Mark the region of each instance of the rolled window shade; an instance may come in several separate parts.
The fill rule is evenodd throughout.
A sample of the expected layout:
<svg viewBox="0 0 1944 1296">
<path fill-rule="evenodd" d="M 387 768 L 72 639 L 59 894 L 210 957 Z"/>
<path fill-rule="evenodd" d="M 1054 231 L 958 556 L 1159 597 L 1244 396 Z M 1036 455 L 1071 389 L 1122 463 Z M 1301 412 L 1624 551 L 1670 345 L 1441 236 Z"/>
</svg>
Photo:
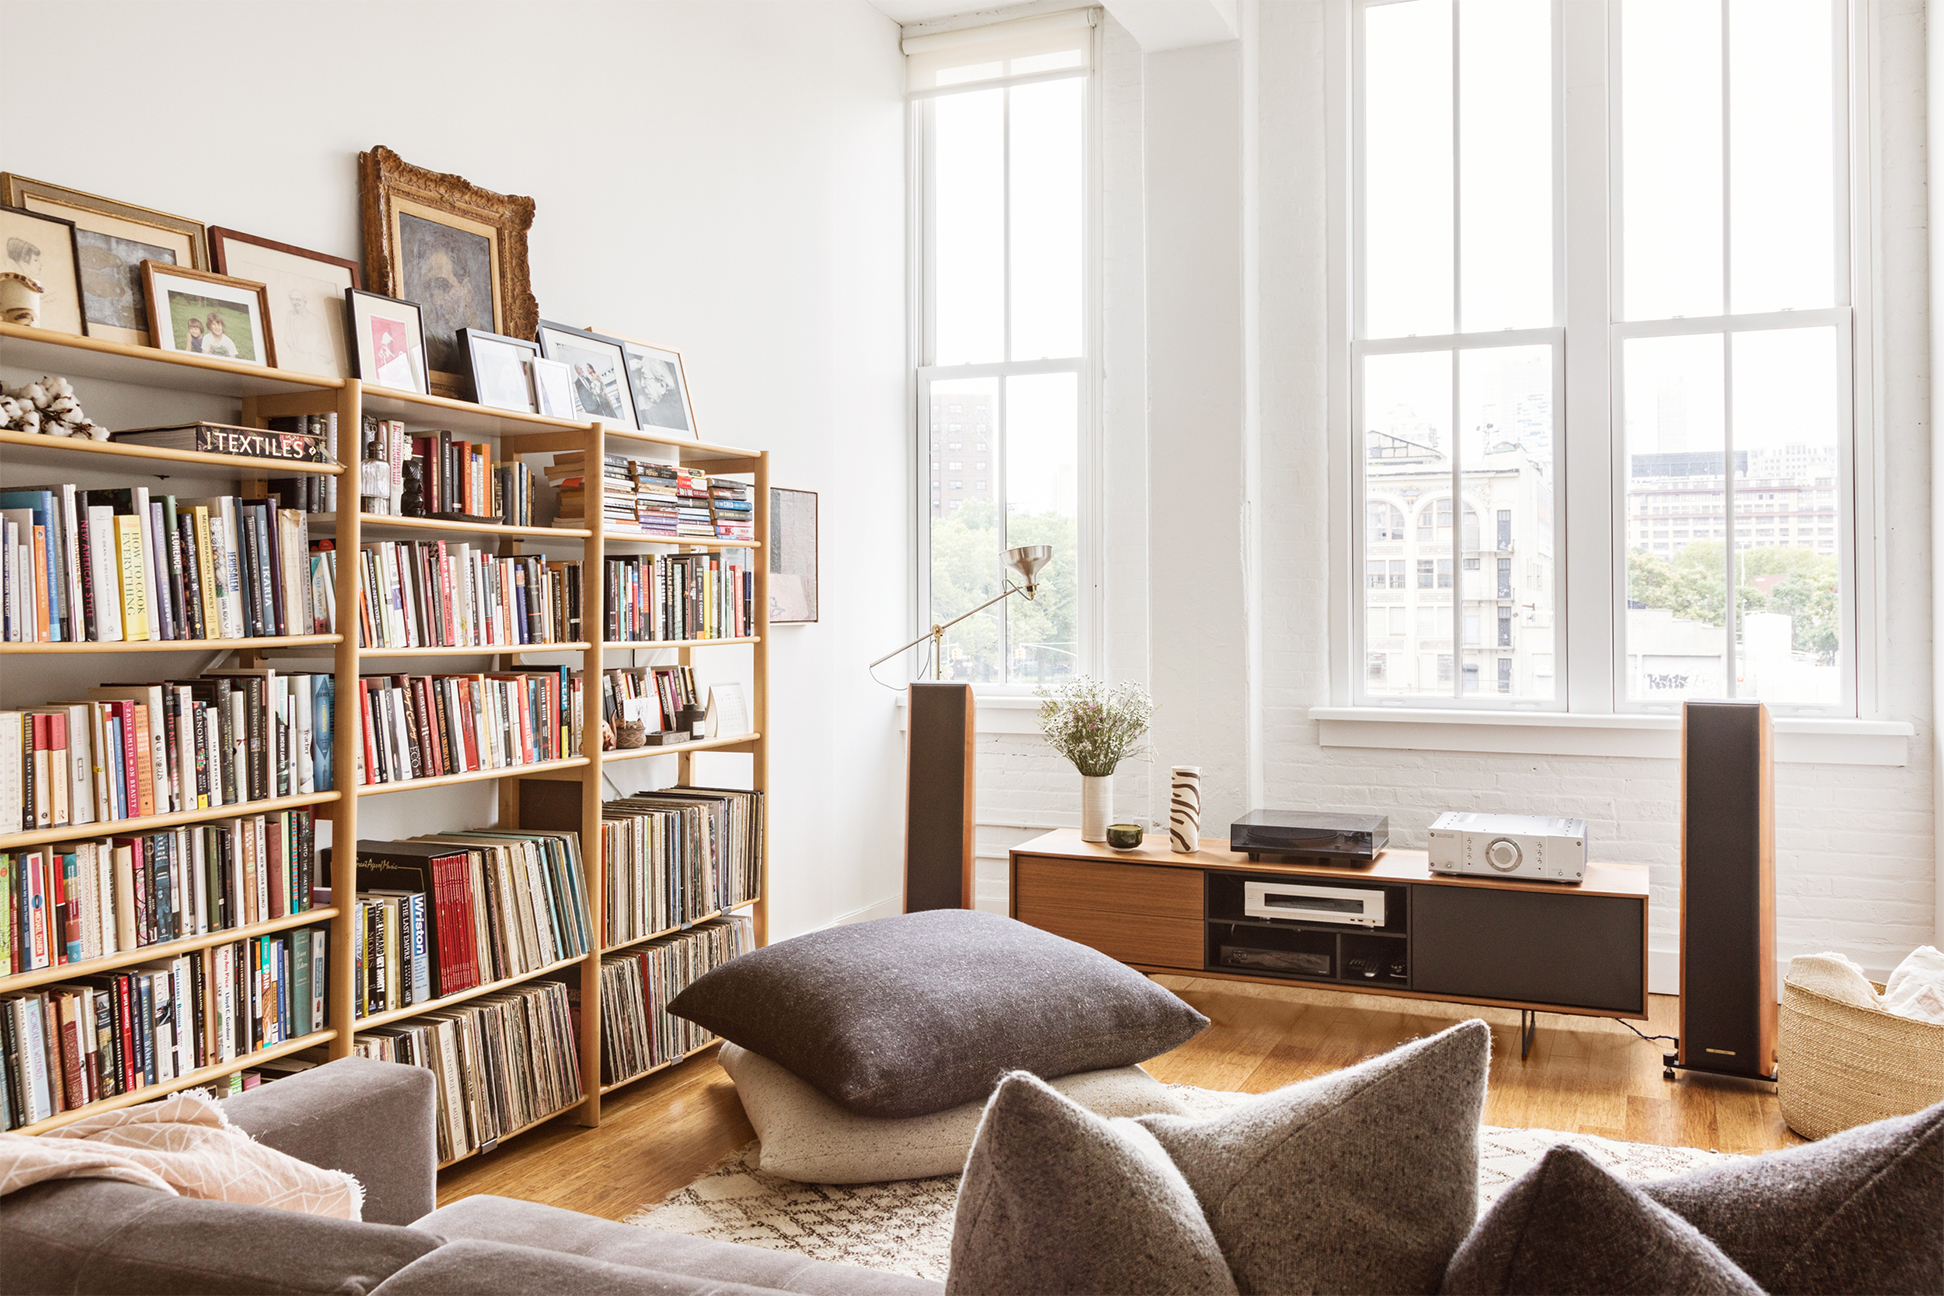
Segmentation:
<svg viewBox="0 0 1944 1296">
<path fill-rule="evenodd" d="M 1098 10 L 1082 9 L 1055 14 L 908 38 L 901 44 L 907 59 L 909 93 L 951 90 L 1018 77 L 1061 72 L 1089 73 L 1093 30 Z"/>
</svg>

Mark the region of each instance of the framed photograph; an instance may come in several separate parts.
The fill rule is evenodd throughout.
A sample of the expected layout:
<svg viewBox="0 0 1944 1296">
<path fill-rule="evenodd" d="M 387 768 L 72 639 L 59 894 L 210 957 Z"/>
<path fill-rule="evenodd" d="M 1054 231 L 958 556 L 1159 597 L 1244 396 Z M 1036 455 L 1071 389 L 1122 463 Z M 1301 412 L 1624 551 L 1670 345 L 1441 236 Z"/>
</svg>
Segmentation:
<svg viewBox="0 0 1944 1296">
<path fill-rule="evenodd" d="M 539 356 L 539 346 L 533 342 L 469 328 L 460 330 L 459 336 L 469 358 L 472 398 L 477 404 L 518 412 L 535 412 L 533 387 L 525 362 Z"/>
<path fill-rule="evenodd" d="M 771 624 L 808 623 L 818 621 L 818 496 L 815 492 L 771 487 L 769 506 L 769 535 L 767 541 L 769 557 L 769 617 Z"/>
<path fill-rule="evenodd" d="M 353 288 L 346 293 L 346 315 L 355 376 L 368 383 L 424 394 L 429 394 L 421 309 L 417 304 Z"/>
<path fill-rule="evenodd" d="M 39 214 L 25 208 L 0 205 L 0 271 L 22 274 L 43 286 L 37 327 L 62 334 L 87 335 L 87 325 L 82 309 L 80 279 L 80 255 L 75 222 L 61 217 Z"/>
<path fill-rule="evenodd" d="M 217 273 L 264 283 L 278 349 L 279 369 L 338 379 L 353 376 L 345 329 L 344 294 L 361 286 L 357 263 L 217 226 L 209 228 L 208 239 L 213 266 Z"/>
<path fill-rule="evenodd" d="M 200 222 L 0 171 L 0 203 L 74 222 L 82 309 L 89 336 L 135 345 L 151 345 L 141 265 L 148 260 L 199 270 L 207 269 L 205 227 Z"/>
<path fill-rule="evenodd" d="M 614 333 L 623 346 L 635 401 L 638 427 L 643 430 L 679 434 L 699 439 L 680 354 L 676 351 Z"/>
<path fill-rule="evenodd" d="M 546 416 L 570 420 L 576 416 L 571 370 L 566 362 L 535 357 L 525 362 L 535 398 L 535 412 Z"/>
<path fill-rule="evenodd" d="M 141 267 L 152 344 L 163 351 L 182 352 L 275 368 L 276 353 L 264 284 L 153 261 L 144 261 Z"/>
<path fill-rule="evenodd" d="M 565 362 L 569 366 L 576 413 L 584 419 L 602 419 L 625 430 L 639 427 L 628 371 L 624 342 L 615 338 L 544 321 L 539 324 L 538 339 L 543 357 Z"/>
<path fill-rule="evenodd" d="M 394 151 L 381 146 L 359 154 L 365 264 L 373 289 L 421 305 L 431 391 L 462 398 L 469 384 L 469 361 L 458 332 L 466 328 L 520 338 L 532 337 L 538 321 L 538 305 L 531 291 L 527 239 L 536 206 L 531 198 L 498 194 L 479 188 L 458 175 L 438 173 L 404 162 Z"/>
</svg>

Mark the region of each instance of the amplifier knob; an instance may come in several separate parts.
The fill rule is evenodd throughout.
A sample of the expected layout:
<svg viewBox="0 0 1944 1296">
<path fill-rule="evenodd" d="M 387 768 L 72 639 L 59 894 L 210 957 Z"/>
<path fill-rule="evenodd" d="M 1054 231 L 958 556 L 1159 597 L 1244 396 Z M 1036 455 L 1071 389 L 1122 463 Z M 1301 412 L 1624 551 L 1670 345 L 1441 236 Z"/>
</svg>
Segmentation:
<svg viewBox="0 0 1944 1296">
<path fill-rule="evenodd" d="M 1487 862 L 1497 871 L 1508 872 L 1517 868 L 1521 860 L 1521 852 L 1517 843 L 1505 838 L 1499 838 L 1490 843 L 1486 851 Z"/>
</svg>

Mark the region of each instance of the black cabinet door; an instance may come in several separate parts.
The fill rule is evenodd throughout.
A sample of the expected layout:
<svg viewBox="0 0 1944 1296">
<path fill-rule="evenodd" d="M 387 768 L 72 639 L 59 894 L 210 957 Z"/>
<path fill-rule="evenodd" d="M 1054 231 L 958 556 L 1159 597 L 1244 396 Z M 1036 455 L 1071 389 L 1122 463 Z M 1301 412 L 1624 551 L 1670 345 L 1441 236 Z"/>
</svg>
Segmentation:
<svg viewBox="0 0 1944 1296">
<path fill-rule="evenodd" d="M 1417 885 L 1412 888 L 1411 956 L 1413 989 L 1461 998 L 1505 1000 L 1632 1013 L 1645 1012 L 1644 957 L 1645 901 L 1641 899 L 1502 889 L 1485 886 Z"/>
</svg>

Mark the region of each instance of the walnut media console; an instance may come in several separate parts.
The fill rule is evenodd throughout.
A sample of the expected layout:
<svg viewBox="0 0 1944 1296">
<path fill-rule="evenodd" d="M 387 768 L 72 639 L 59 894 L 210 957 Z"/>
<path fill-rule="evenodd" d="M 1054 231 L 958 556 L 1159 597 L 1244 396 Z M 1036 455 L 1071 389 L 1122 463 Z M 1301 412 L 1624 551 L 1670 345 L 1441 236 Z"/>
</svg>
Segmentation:
<svg viewBox="0 0 1944 1296">
<path fill-rule="evenodd" d="M 1015 919 L 1092 947 L 1141 971 L 1295 985 L 1521 1009 L 1523 1045 L 1529 1051 L 1536 1012 L 1646 1019 L 1648 871 L 1640 866 L 1589 864 L 1581 885 L 1433 875 L 1423 851 L 1389 849 L 1370 864 L 1253 862 L 1220 839 L 1203 838 L 1195 854 L 1172 854 L 1165 834 L 1149 834 L 1141 847 L 1125 852 L 1085 841 L 1071 829 L 1051 832 L 1015 847 L 1010 854 L 1010 912 Z M 1248 916 L 1244 896 L 1250 882 L 1384 894 L 1384 922 L 1378 926 Z"/>
</svg>

